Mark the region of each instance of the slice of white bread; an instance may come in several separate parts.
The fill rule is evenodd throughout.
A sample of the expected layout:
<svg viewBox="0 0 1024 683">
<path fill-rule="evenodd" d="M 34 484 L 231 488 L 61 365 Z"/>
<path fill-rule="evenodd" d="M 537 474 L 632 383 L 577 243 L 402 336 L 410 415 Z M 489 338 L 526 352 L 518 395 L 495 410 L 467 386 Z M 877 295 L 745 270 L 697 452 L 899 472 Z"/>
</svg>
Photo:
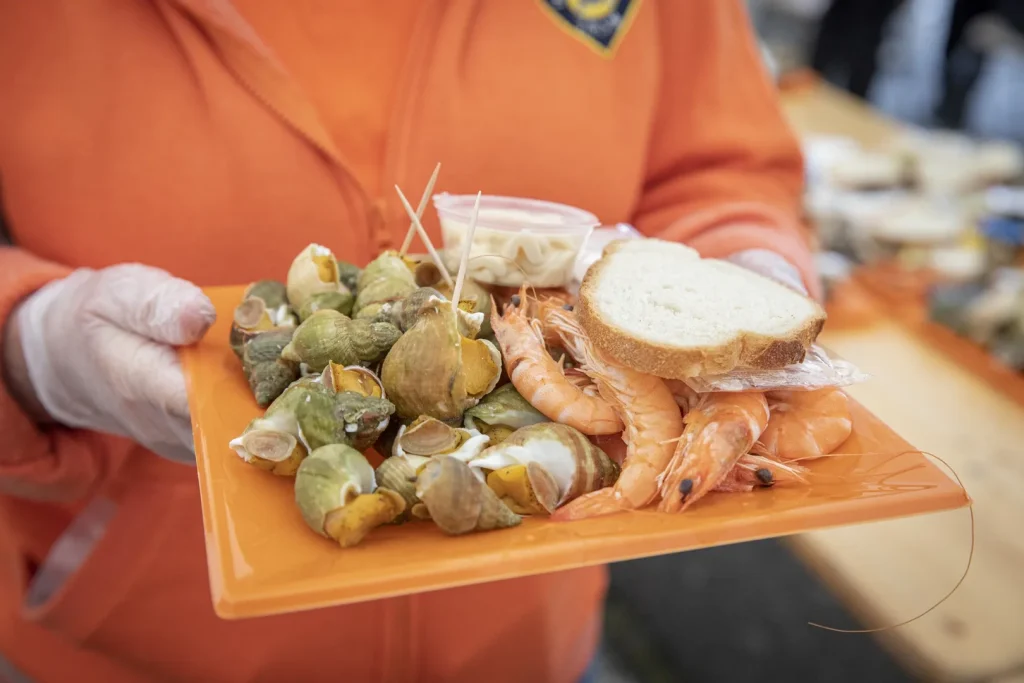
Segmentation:
<svg viewBox="0 0 1024 683">
<path fill-rule="evenodd" d="M 679 244 L 650 239 L 615 242 L 607 247 L 602 258 L 589 269 L 581 285 L 577 310 L 581 325 L 597 347 L 631 369 L 660 377 L 675 379 L 725 373 L 738 368 L 773 369 L 800 362 L 825 323 L 825 312 L 816 302 L 776 282 L 725 261 L 701 258 L 695 250 Z"/>
</svg>

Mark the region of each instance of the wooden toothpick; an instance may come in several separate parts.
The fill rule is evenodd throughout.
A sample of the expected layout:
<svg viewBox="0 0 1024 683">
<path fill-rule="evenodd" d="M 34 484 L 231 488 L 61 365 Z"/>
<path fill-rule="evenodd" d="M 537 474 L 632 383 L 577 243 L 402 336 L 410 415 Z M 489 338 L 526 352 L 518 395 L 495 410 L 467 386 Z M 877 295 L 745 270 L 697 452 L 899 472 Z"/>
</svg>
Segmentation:
<svg viewBox="0 0 1024 683">
<path fill-rule="evenodd" d="M 467 270 L 469 257 L 477 224 L 482 192 L 478 192 L 474 205 L 473 210 L 467 230 L 457 277 L 452 296 L 453 309 L 457 309 Z"/>
<path fill-rule="evenodd" d="M 421 220 L 435 185 L 442 164 L 438 162 L 429 180 L 417 209 L 416 214 L 417 218 Z M 416 233 L 416 226 L 415 222 L 411 221 L 406 236 L 399 252 L 401 256 L 405 255 L 411 245 L 413 238 Z"/>
<path fill-rule="evenodd" d="M 452 285 L 452 281 L 450 276 L 440 257 L 429 238 L 418 217 L 399 187 L 396 184 L 395 188 L 404 207 L 426 247 L 431 257 L 448 287 Z"/>
</svg>

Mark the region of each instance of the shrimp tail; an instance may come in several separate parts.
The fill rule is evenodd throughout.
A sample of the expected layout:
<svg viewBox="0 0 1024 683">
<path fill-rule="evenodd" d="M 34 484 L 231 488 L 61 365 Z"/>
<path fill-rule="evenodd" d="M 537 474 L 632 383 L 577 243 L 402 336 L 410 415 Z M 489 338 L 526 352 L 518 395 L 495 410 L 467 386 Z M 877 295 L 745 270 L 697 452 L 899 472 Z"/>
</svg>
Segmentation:
<svg viewBox="0 0 1024 683">
<path fill-rule="evenodd" d="M 553 521 L 575 521 L 624 511 L 632 509 L 628 501 L 616 495 L 613 487 L 607 487 L 584 495 L 572 501 L 555 511 L 549 518 Z"/>
</svg>

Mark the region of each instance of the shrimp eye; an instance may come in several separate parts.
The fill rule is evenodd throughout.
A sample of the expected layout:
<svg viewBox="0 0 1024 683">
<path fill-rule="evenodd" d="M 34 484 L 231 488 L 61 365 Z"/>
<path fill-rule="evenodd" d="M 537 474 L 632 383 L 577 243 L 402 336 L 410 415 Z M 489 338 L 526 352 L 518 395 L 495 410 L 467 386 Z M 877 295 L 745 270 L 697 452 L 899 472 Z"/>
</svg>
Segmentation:
<svg viewBox="0 0 1024 683">
<path fill-rule="evenodd" d="M 574 310 L 574 308 L 572 304 L 564 304 L 562 308 L 565 310 L 570 312 Z"/>
<path fill-rule="evenodd" d="M 683 498 L 684 498 L 692 491 L 693 487 L 693 480 L 688 478 L 682 480 L 679 485 L 679 491 Z"/>
<path fill-rule="evenodd" d="M 755 471 L 755 475 L 763 486 L 771 486 L 774 482 L 773 473 L 767 468 L 761 468 Z"/>
<path fill-rule="evenodd" d="M 511 300 L 512 305 L 518 307 L 521 303 L 521 297 L 518 295 L 513 295 L 510 300 Z"/>
</svg>

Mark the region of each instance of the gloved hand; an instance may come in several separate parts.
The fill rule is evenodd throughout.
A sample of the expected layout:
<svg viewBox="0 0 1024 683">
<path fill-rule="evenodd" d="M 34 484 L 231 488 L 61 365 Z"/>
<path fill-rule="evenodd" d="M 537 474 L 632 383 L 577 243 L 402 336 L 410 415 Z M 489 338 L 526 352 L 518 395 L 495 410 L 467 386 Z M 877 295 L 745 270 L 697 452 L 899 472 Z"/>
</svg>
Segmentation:
<svg viewBox="0 0 1024 683">
<path fill-rule="evenodd" d="M 808 290 L 804 283 L 800 272 L 781 255 L 766 249 L 751 249 L 738 252 L 730 256 L 726 260 L 746 269 L 783 284 L 807 296 Z"/>
<path fill-rule="evenodd" d="M 199 340 L 215 319 L 215 311 L 209 299 L 195 286 L 155 268 L 139 265 L 119 265 L 100 270 L 82 269 L 49 284 L 25 300 L 15 313 L 27 374 L 35 394 L 51 417 L 63 425 L 127 436 L 168 459 L 194 463 L 193 443 L 184 378 L 173 346 L 190 344 Z"/>
</svg>

